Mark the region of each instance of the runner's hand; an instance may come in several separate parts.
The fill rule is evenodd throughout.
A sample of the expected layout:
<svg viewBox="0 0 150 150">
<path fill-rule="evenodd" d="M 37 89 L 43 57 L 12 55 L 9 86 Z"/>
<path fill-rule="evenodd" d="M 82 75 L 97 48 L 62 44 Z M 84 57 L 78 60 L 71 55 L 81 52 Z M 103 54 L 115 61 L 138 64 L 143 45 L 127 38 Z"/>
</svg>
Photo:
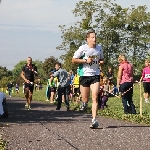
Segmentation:
<svg viewBox="0 0 150 150">
<path fill-rule="evenodd" d="M 26 83 L 30 83 L 30 81 L 26 79 L 25 80 Z"/>
<path fill-rule="evenodd" d="M 91 63 L 93 60 L 93 58 L 89 57 L 88 56 L 86 63 Z"/>
</svg>

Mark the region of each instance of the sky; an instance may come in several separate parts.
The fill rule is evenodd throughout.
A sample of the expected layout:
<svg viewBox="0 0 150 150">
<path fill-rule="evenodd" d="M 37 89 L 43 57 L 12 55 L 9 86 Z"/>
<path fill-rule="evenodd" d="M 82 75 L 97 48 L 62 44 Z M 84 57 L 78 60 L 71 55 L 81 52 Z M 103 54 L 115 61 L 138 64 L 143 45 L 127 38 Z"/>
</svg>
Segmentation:
<svg viewBox="0 0 150 150">
<path fill-rule="evenodd" d="M 12 70 L 16 64 L 30 56 L 35 60 L 39 60 L 43 61 L 51 56 L 58 58 L 66 52 L 62 51 L 56 50 L 56 47 L 60 45 L 62 41 L 61 36 L 62 34 L 60 30 L 59 25 L 67 25 L 68 27 L 74 24 L 78 20 L 74 16 L 72 12 L 79 0 L 63 0 L 65 1 L 59 0 L 0 0 L 0 66 L 6 67 L 8 70 Z M 116 0 L 116 3 L 124 7 L 130 7 L 130 5 L 140 6 L 143 5 L 147 5 L 149 13 L 150 11 L 150 0 Z"/>
</svg>

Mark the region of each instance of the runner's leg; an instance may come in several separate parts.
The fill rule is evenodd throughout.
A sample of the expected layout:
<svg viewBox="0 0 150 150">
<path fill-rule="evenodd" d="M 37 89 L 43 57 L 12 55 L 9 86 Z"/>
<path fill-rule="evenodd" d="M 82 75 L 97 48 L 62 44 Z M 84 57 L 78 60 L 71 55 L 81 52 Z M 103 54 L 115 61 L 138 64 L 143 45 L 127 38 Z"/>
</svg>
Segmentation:
<svg viewBox="0 0 150 150">
<path fill-rule="evenodd" d="M 98 98 L 100 83 L 98 82 L 91 84 L 90 89 L 91 87 L 92 97 L 92 115 L 93 119 L 95 119 L 97 114 L 98 108 Z"/>
</svg>

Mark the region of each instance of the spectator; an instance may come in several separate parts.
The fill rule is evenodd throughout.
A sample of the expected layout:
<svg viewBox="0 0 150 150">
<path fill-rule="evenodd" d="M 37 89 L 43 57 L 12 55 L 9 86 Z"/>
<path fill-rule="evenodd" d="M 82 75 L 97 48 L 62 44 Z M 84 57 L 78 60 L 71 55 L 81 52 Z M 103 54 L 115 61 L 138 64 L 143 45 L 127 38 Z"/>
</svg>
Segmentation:
<svg viewBox="0 0 150 150">
<path fill-rule="evenodd" d="M 140 81 L 141 83 L 143 80 L 144 93 L 143 96 L 144 94 L 145 103 L 149 103 L 149 100 L 148 100 L 150 93 L 150 61 L 149 60 L 145 60 L 145 68 L 143 68 L 142 75 Z"/>
<path fill-rule="evenodd" d="M 19 91 L 19 86 L 16 82 L 15 89 L 16 87 L 16 92 L 18 95 Z"/>
<path fill-rule="evenodd" d="M 2 92 L 0 92 L 0 118 L 4 118 L 8 117 L 8 110 L 6 101 L 6 97 L 4 93 Z"/>
<path fill-rule="evenodd" d="M 80 87 L 79 82 L 79 75 L 76 73 L 75 73 L 73 81 L 73 93 L 74 101 L 78 103 L 79 102 L 80 90 L 79 85 Z M 76 98 L 75 99 L 75 97 L 76 97 Z"/>
<path fill-rule="evenodd" d="M 120 63 L 118 73 L 117 82 L 117 86 L 118 88 L 120 84 L 120 89 L 122 98 L 122 102 L 124 110 L 124 113 L 127 114 L 136 114 L 135 106 L 132 99 L 133 93 L 133 67 L 127 60 L 126 56 L 124 54 L 120 54 L 118 59 L 119 63 Z M 129 107 L 128 105 L 129 103 Z"/>
<path fill-rule="evenodd" d="M 109 67 L 108 70 L 108 72 L 106 72 L 106 77 L 108 78 L 109 90 L 111 88 L 112 82 L 114 75 L 111 67 Z"/>
<path fill-rule="evenodd" d="M 50 81 L 49 79 L 50 85 L 50 89 L 51 93 L 50 96 L 51 94 L 50 99 L 50 103 L 54 103 L 54 100 L 56 92 L 56 87 L 54 86 L 56 86 L 53 73 L 52 71 L 50 74 Z"/>
<path fill-rule="evenodd" d="M 111 96 L 119 95 L 119 91 L 116 85 L 117 84 L 112 83 L 112 87 L 110 95 Z"/>
<path fill-rule="evenodd" d="M 54 71 L 54 77 L 57 77 L 59 81 L 58 92 L 58 101 L 56 110 L 60 110 L 62 101 L 62 94 L 64 94 L 65 104 L 66 102 L 67 112 L 69 109 L 69 101 L 68 92 L 68 88 L 70 85 L 68 78 L 68 74 L 66 70 L 61 68 L 61 63 L 56 63 L 55 67 L 56 71 L 55 73 Z"/>
<path fill-rule="evenodd" d="M 7 86 L 7 90 L 8 90 L 9 97 L 11 97 L 11 96 L 13 85 L 14 84 L 10 81 Z"/>
<path fill-rule="evenodd" d="M 110 91 L 109 90 L 109 86 L 108 79 L 106 78 L 103 79 L 103 83 L 102 88 L 103 86 L 101 98 L 100 109 L 102 109 L 103 111 L 105 105 L 107 108 L 107 104 L 106 104 L 108 100 Z"/>
</svg>

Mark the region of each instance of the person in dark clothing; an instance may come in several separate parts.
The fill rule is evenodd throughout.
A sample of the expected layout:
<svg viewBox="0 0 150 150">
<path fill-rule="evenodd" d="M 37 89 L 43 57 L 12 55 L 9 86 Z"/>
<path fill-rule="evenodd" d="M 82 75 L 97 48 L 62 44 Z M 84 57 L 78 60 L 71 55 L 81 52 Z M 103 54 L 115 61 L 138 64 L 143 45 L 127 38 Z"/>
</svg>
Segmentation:
<svg viewBox="0 0 150 150">
<path fill-rule="evenodd" d="M 106 77 L 108 78 L 109 88 L 110 90 L 111 88 L 112 82 L 114 75 L 114 74 L 111 67 L 109 67 L 108 70 L 108 72 L 106 72 Z"/>
<path fill-rule="evenodd" d="M 9 97 L 11 97 L 11 96 L 13 85 L 14 84 L 10 81 L 7 86 L 7 90 L 8 90 Z"/>
<path fill-rule="evenodd" d="M 66 70 L 61 68 L 61 63 L 56 63 L 55 67 L 56 71 L 55 73 L 54 71 L 54 77 L 57 77 L 59 81 L 58 92 L 58 101 L 56 110 L 60 110 L 62 101 L 62 94 L 64 94 L 64 98 L 67 109 L 68 112 L 69 108 L 69 101 L 68 92 L 69 92 L 68 90 L 70 86 L 70 81 L 68 79 L 68 74 Z"/>
<path fill-rule="evenodd" d="M 26 102 L 25 109 L 26 107 L 29 111 L 31 109 L 30 104 L 32 100 L 32 96 L 34 88 L 34 78 L 36 74 L 36 76 L 38 75 L 37 71 L 37 67 L 33 64 L 32 63 L 32 59 L 33 58 L 29 57 L 27 59 L 27 64 L 24 65 L 26 66 L 23 66 L 21 74 L 22 79 L 25 81 L 25 95 L 27 103 Z"/>
</svg>

